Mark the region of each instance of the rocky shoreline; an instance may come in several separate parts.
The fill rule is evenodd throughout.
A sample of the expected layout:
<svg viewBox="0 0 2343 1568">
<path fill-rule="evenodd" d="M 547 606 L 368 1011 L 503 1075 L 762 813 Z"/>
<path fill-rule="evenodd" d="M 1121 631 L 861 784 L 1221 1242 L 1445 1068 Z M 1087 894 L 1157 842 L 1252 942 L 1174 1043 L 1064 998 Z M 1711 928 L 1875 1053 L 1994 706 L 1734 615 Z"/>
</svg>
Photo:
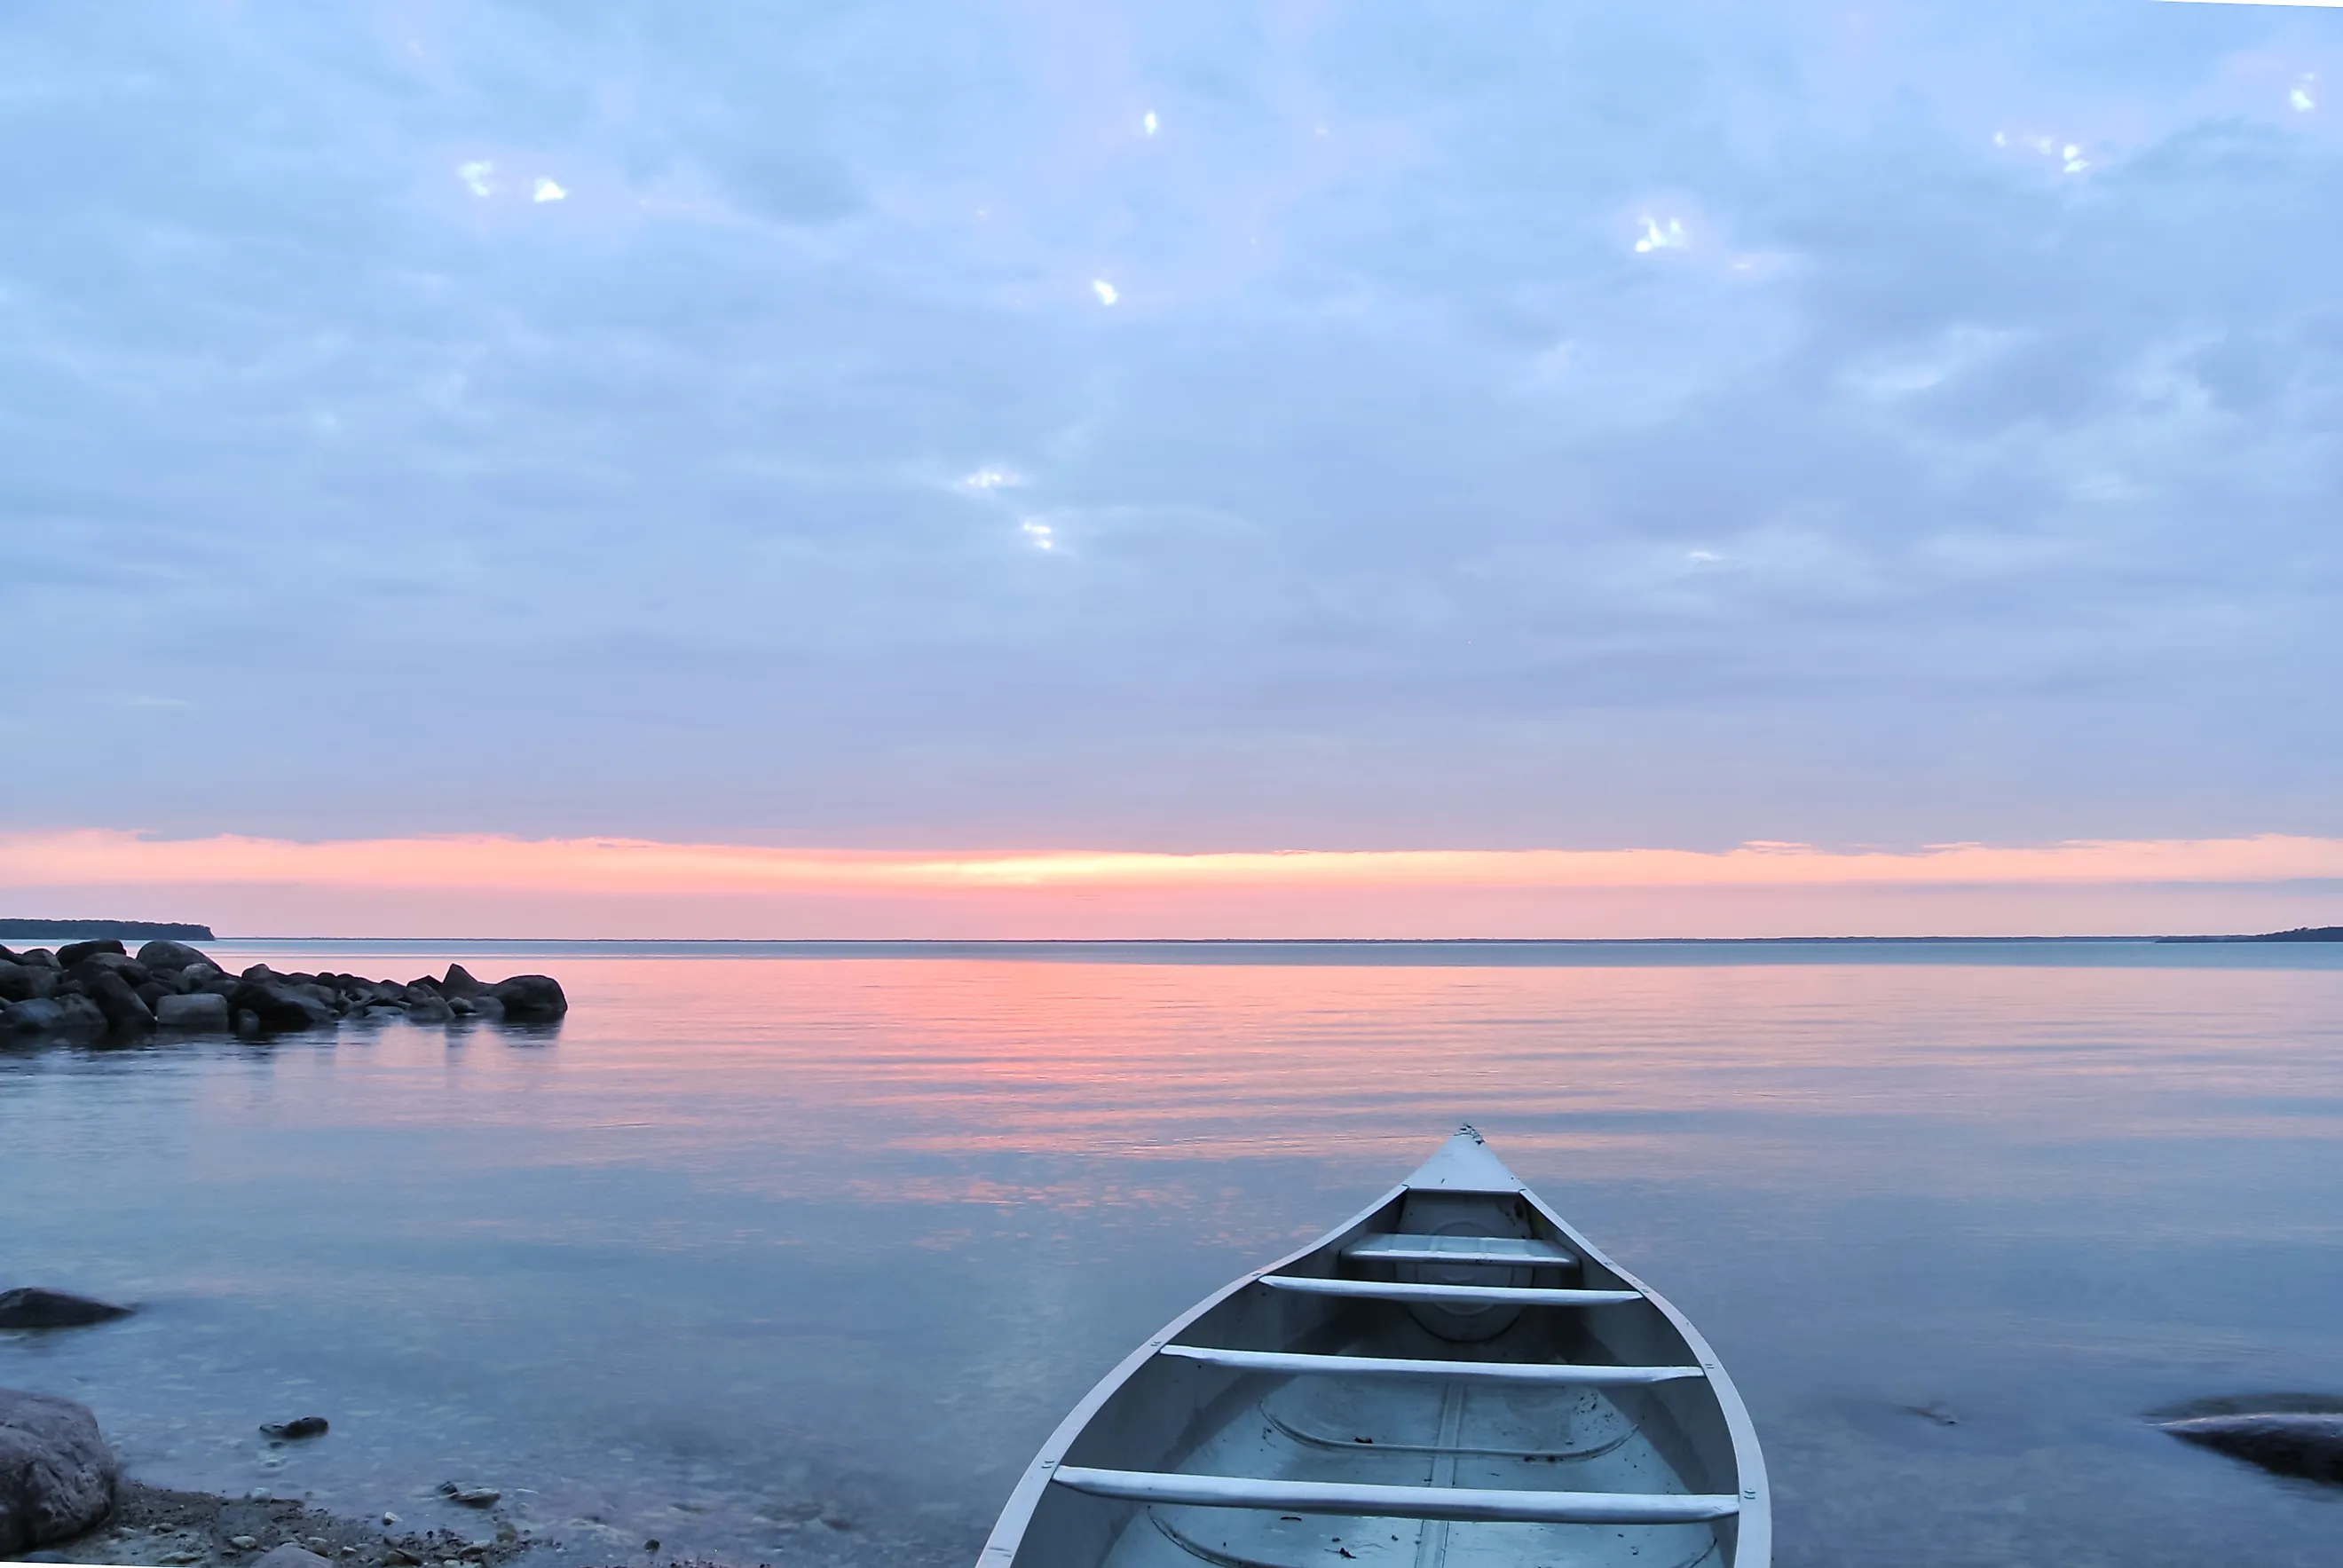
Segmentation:
<svg viewBox="0 0 2343 1568">
<path fill-rule="evenodd" d="M 278 973 L 264 962 L 232 975 L 201 950 L 176 940 L 150 940 L 131 956 L 118 939 L 104 938 L 19 952 L 0 945 L 0 1038 L 52 1036 L 91 1040 L 121 1040 L 160 1033 L 257 1035 L 336 1026 L 339 1021 L 447 1023 L 465 1019 L 531 1024 L 558 1020 L 568 1009 L 561 986 L 548 976 L 528 974 L 486 983 L 452 963 L 443 978 L 426 976 L 406 982 L 329 971 Z"/>
</svg>

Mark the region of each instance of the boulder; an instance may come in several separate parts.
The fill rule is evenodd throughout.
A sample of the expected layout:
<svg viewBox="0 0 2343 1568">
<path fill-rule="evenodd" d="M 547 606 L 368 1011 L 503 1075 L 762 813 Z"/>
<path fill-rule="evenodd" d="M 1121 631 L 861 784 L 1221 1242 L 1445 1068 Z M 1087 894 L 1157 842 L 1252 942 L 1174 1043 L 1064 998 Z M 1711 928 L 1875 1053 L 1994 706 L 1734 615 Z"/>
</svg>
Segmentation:
<svg viewBox="0 0 2343 1568">
<path fill-rule="evenodd" d="M 277 980 L 280 978 L 266 962 L 256 962 L 241 972 L 241 978 L 248 981 L 264 982 Z"/>
<path fill-rule="evenodd" d="M 166 997 L 176 995 L 176 989 L 160 980 L 150 980 L 142 984 L 136 985 L 133 989 L 151 1012 L 160 1000 Z"/>
<path fill-rule="evenodd" d="M 48 950 L 36 948 L 15 954 L 15 961 L 29 968 L 35 967 L 55 970 L 62 968 L 55 954 Z"/>
<path fill-rule="evenodd" d="M 126 948 L 118 939 L 105 938 L 65 944 L 55 954 L 61 968 L 70 969 L 85 959 L 101 954 L 126 957 Z"/>
<path fill-rule="evenodd" d="M 220 971 L 207 963 L 196 963 L 166 974 L 165 979 L 174 979 L 174 989 L 183 993 L 203 990 L 209 981 L 222 978 Z"/>
<path fill-rule="evenodd" d="M 136 991 L 118 974 L 102 971 L 86 980 L 91 999 L 101 1011 L 107 1028 L 114 1032 L 129 1033 L 151 1030 L 156 1024 L 155 1014 Z"/>
<path fill-rule="evenodd" d="M 198 963 L 216 966 L 209 957 L 199 950 L 180 942 L 160 940 L 145 943 L 136 954 L 136 960 L 151 971 L 178 970 Z"/>
<path fill-rule="evenodd" d="M 106 1017 L 96 1003 L 85 994 L 59 995 L 55 1000 L 62 1013 L 57 1027 L 60 1032 L 75 1035 L 94 1037 L 105 1034 L 108 1026 Z"/>
<path fill-rule="evenodd" d="M 206 991 L 167 995 L 155 1004 L 156 1021 L 162 1028 L 186 1030 L 227 1030 L 230 1023 L 230 1009 L 226 996 Z"/>
<path fill-rule="evenodd" d="M 258 1028 L 266 1030 L 296 1030 L 332 1025 L 337 1018 L 333 1009 L 317 999 L 305 988 L 298 988 L 272 980 L 256 981 L 248 980 L 237 985 L 228 1000 L 232 1009 L 254 1014 Z"/>
<path fill-rule="evenodd" d="M 538 1021 L 558 1019 L 566 1014 L 568 1005 L 561 986 L 550 977 L 532 974 L 512 977 L 493 987 L 492 995 L 502 1006 L 506 1020 L 513 1021 Z"/>
<path fill-rule="evenodd" d="M 471 998 L 486 992 L 489 989 L 479 981 L 459 964 L 451 963 L 439 988 L 444 995 L 449 998 Z"/>
<path fill-rule="evenodd" d="M 47 999 L 33 999 L 11 1004 L 0 1004 L 0 1030 L 15 1034 L 31 1034 L 63 1031 L 65 1024 L 65 1012 L 62 1002 Z"/>
<path fill-rule="evenodd" d="M 130 1315 L 131 1309 L 78 1295 L 35 1287 L 22 1287 L 0 1292 L 0 1329 L 24 1330 L 85 1326 Z"/>
<path fill-rule="evenodd" d="M 2343 1413 L 2287 1412 L 2213 1415 L 2160 1422 L 2161 1428 L 2178 1439 L 2247 1462 L 2273 1473 L 2343 1485 Z"/>
<path fill-rule="evenodd" d="M 28 968 L 9 959 L 0 959 L 0 1001 L 11 1002 L 29 1000 L 44 993 L 39 988 L 41 980 L 48 979 L 49 971 Z"/>
<path fill-rule="evenodd" d="M 426 992 L 415 997 L 407 1002 L 407 1017 L 410 1021 L 419 1023 L 445 1023 L 454 1017 L 452 1006 L 435 993 Z"/>
<path fill-rule="evenodd" d="M 91 1412 L 85 1406 L 50 1395 L 0 1389 L 0 1556 L 15 1557 L 27 1551 L 84 1533 L 99 1523 L 113 1508 L 118 1468 Z"/>
<path fill-rule="evenodd" d="M 200 947 L 187 947 L 185 942 L 149 942 L 138 951 L 138 960 L 152 970 L 177 970 L 193 963 L 211 963 L 211 956 Z"/>
</svg>

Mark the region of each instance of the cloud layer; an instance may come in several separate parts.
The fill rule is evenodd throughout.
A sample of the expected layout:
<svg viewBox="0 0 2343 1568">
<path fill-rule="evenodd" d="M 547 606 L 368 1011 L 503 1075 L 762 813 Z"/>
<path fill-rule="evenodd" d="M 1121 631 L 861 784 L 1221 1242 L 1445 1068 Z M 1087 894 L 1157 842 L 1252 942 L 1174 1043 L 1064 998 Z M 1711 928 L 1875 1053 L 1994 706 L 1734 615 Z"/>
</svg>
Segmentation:
<svg viewBox="0 0 2343 1568">
<path fill-rule="evenodd" d="M 1465 18 L 1451 8 L 860 5 L 716 15 L 637 5 L 153 6 L 135 30 L 91 6 L 15 6 L 0 28 L 0 729 L 14 741 L 0 825 L 357 839 L 449 832 L 854 845 L 1152 849 L 1893 843 L 2343 835 L 2332 674 L 2343 648 L 2337 432 L 2342 431 L 2343 31 L 2320 12 L 2094 2 L 2073 6 L 1598 5 Z"/>
</svg>

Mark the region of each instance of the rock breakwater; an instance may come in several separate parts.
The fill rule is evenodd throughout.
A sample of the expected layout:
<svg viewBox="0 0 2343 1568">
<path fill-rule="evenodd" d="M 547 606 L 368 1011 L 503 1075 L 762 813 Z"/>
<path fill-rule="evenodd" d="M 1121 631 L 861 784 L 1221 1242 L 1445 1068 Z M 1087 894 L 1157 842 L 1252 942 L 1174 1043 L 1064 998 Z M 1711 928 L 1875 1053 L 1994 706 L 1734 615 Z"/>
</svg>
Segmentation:
<svg viewBox="0 0 2343 1568">
<path fill-rule="evenodd" d="M 98 939 L 20 953 L 0 945 L 0 1037 L 59 1036 L 88 1040 L 136 1038 L 151 1034 L 227 1033 L 251 1036 L 334 1026 L 342 1020 L 445 1023 L 465 1019 L 541 1023 L 562 1018 L 568 1006 L 559 983 L 546 975 L 518 975 L 494 983 L 479 980 L 456 963 L 444 975 L 401 982 L 328 971 L 280 973 L 264 962 L 232 974 L 201 950 L 177 940 L 149 940 L 133 957 L 116 939 Z"/>
</svg>

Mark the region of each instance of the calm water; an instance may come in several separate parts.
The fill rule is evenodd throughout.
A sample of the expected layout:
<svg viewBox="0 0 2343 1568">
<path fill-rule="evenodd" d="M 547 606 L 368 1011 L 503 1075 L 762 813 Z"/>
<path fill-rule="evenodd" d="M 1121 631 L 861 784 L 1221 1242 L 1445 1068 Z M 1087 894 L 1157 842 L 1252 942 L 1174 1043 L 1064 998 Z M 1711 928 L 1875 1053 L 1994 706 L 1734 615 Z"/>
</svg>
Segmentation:
<svg viewBox="0 0 2343 1568">
<path fill-rule="evenodd" d="M 0 1336 L 0 1383 L 62 1392 L 92 1403 L 137 1474 L 164 1483 L 285 1493 L 428 1523 L 443 1478 L 499 1484 L 572 1561 L 642 1560 L 641 1541 L 735 1559 L 969 1563 L 1011 1481 L 1064 1410 L 1129 1347 L 1213 1286 L 1347 1216 L 1469 1118 L 1532 1184 L 1701 1323 L 1748 1396 L 1773 1467 L 1785 1563 L 2334 1563 L 2343 1495 L 2273 1481 L 2146 1429 L 2140 1413 L 2172 1400 L 2258 1390 L 2343 1391 L 2343 950 L 2076 946 L 924 950 L 218 943 L 241 960 L 406 976 L 458 957 L 484 974 L 549 970 L 574 999 L 558 1032 L 386 1029 L 249 1044 L 0 1053 L 0 1284 L 42 1282 L 141 1303 L 127 1322 L 65 1334 Z M 326 1440 L 271 1452 L 255 1426 L 313 1411 L 334 1422 Z M 856 1521 L 850 1533 L 789 1523 L 815 1502 Z"/>
</svg>

